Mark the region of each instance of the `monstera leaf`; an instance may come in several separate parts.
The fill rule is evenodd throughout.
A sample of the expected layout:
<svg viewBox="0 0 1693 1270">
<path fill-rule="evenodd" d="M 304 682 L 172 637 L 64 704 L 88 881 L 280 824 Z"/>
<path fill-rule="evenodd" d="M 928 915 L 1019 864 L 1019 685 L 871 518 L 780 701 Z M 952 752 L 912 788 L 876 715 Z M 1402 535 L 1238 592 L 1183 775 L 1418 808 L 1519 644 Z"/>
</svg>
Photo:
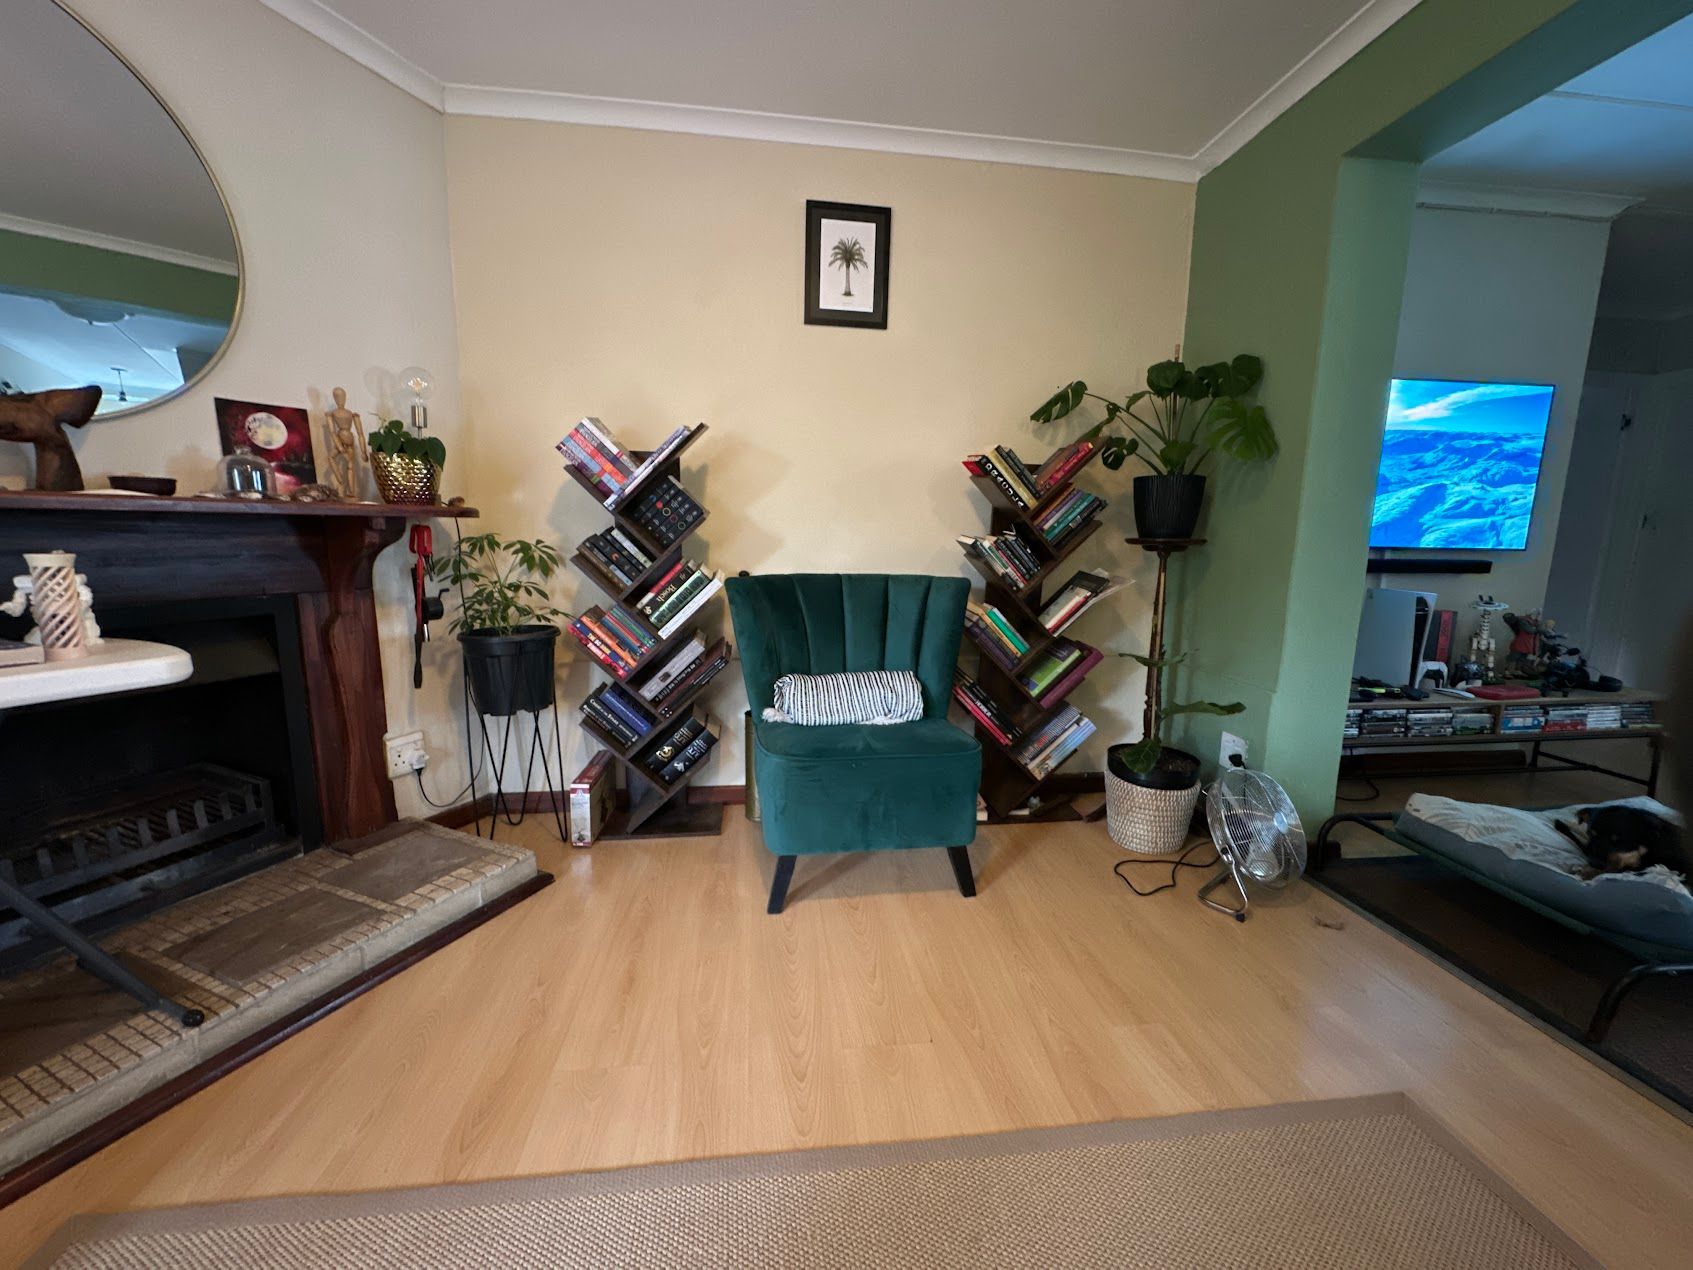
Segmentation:
<svg viewBox="0 0 1693 1270">
<path fill-rule="evenodd" d="M 1273 428 L 1262 406 L 1246 404 L 1234 398 L 1220 398 L 1212 408 L 1212 424 L 1208 438 L 1211 445 L 1235 458 L 1245 461 L 1267 459 L 1277 453 L 1278 445 Z"/>
<path fill-rule="evenodd" d="M 1161 399 L 1167 399 L 1174 393 L 1188 372 L 1184 364 L 1177 360 L 1168 360 L 1149 366 L 1146 375 L 1147 390 L 1153 395 Z"/>
<path fill-rule="evenodd" d="M 1132 437 L 1117 436 L 1108 439 L 1101 453 L 1100 462 L 1110 470 L 1119 470 L 1127 459 L 1139 450 L 1139 440 Z"/>
<path fill-rule="evenodd" d="M 1077 380 L 1061 388 L 1031 414 L 1029 419 L 1038 423 L 1048 423 L 1063 418 L 1074 410 L 1082 401 L 1087 390 L 1085 381 Z"/>
</svg>

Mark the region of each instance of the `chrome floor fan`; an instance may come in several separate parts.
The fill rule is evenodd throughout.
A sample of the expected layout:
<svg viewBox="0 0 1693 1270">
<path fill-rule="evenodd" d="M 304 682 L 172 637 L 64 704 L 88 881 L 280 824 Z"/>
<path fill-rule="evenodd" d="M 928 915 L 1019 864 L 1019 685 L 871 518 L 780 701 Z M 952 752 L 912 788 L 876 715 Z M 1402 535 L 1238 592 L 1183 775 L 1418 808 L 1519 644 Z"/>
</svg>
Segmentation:
<svg viewBox="0 0 1693 1270">
<path fill-rule="evenodd" d="M 1305 834 L 1296 811 L 1280 785 L 1259 772 L 1237 767 L 1224 770 L 1205 791 L 1208 825 L 1224 868 L 1197 892 L 1204 904 L 1244 922 L 1251 904 L 1246 882 L 1272 889 L 1282 888 L 1302 874 L 1307 858 Z M 1238 908 L 1210 898 L 1211 892 L 1231 880 L 1240 900 Z"/>
</svg>

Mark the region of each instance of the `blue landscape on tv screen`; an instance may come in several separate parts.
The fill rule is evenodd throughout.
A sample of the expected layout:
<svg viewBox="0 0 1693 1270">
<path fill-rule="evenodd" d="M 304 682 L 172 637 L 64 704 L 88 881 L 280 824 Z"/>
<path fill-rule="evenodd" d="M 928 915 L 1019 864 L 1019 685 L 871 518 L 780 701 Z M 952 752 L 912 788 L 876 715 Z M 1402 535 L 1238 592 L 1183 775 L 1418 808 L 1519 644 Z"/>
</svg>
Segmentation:
<svg viewBox="0 0 1693 1270">
<path fill-rule="evenodd" d="M 1373 508 L 1370 547 L 1388 548 L 1520 550 L 1526 545 L 1554 390 L 1548 385 L 1397 379 L 1393 380 Z"/>
</svg>

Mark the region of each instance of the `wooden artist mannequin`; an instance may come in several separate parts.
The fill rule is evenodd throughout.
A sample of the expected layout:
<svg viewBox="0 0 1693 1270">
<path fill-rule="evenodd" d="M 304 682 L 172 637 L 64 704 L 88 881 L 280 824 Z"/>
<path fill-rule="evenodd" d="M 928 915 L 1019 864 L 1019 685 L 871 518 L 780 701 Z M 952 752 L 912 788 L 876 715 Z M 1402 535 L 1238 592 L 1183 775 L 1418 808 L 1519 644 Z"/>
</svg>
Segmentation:
<svg viewBox="0 0 1693 1270">
<path fill-rule="evenodd" d="M 65 427 L 81 427 L 92 417 L 102 397 L 102 389 L 94 384 L 86 387 L 52 389 L 39 392 L 0 395 L 0 440 L 34 445 L 36 456 L 35 487 L 40 490 L 61 491 L 79 491 L 85 488 L 79 465 L 64 431 Z"/>
<path fill-rule="evenodd" d="M 361 461 L 368 463 L 369 453 L 360 415 L 346 407 L 346 390 L 336 386 L 332 391 L 334 408 L 326 412 L 326 428 L 330 445 L 329 463 L 331 480 L 346 500 L 357 500 L 361 491 Z"/>
</svg>

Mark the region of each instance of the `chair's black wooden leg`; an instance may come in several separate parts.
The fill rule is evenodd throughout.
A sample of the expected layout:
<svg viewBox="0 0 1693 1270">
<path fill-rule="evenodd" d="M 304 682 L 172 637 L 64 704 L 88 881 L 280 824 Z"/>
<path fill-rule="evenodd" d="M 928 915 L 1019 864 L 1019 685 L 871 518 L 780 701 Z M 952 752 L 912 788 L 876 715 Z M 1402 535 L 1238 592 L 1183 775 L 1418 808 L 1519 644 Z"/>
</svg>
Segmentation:
<svg viewBox="0 0 1693 1270">
<path fill-rule="evenodd" d="M 967 898 L 976 896 L 976 888 L 967 848 L 960 846 L 946 848 L 957 882 L 961 895 Z"/>
<path fill-rule="evenodd" d="M 796 855 L 783 855 L 778 857 L 767 908 L 767 914 L 777 915 L 783 912 L 787 892 L 796 862 Z"/>
</svg>

